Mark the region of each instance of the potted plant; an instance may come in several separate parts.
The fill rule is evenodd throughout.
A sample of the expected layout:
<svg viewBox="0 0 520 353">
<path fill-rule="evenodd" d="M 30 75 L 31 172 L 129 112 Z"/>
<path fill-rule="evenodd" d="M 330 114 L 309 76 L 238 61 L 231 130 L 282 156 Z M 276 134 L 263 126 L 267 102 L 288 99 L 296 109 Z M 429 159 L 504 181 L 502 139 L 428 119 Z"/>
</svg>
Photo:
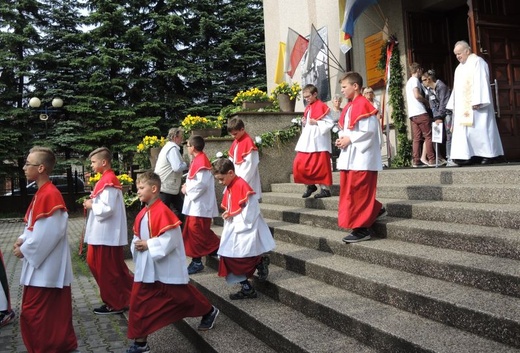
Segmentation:
<svg viewBox="0 0 520 353">
<path fill-rule="evenodd" d="M 150 161 L 151 165 L 151 169 L 154 169 L 160 149 L 165 145 L 166 141 L 165 137 L 149 136 L 145 136 L 142 140 L 137 146 L 137 152 L 144 154 L 149 154 Z"/>
<path fill-rule="evenodd" d="M 211 136 L 220 137 L 224 118 L 220 116 L 216 118 L 210 117 L 202 117 L 197 115 L 195 116 L 188 114 L 181 123 L 181 125 L 186 133 L 193 135 L 198 135 L 203 137 L 207 137 Z"/>
<path fill-rule="evenodd" d="M 237 105 L 242 105 L 242 109 L 255 109 L 255 110 L 267 107 L 271 104 L 270 99 L 267 93 L 257 88 L 252 88 L 246 91 L 241 91 L 237 93 L 232 102 Z"/>
<path fill-rule="evenodd" d="M 290 84 L 284 81 L 276 86 L 271 93 L 271 98 L 278 101 L 281 111 L 286 112 L 294 112 L 296 100 L 299 100 L 301 91 L 301 85 L 297 82 Z"/>
</svg>

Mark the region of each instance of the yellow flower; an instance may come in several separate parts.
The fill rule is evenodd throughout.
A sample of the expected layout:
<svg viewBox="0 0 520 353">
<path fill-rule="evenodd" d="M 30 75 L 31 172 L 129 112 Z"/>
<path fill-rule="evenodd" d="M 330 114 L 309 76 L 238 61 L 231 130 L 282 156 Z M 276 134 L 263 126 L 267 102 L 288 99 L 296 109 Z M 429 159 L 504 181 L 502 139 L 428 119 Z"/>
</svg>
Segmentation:
<svg viewBox="0 0 520 353">
<path fill-rule="evenodd" d="M 164 146 L 167 140 L 163 137 L 158 138 L 157 136 L 145 136 L 142 140 L 137 146 L 136 149 L 138 153 L 147 153 L 150 148 L 158 148 Z"/>
<path fill-rule="evenodd" d="M 117 177 L 121 184 L 122 185 L 132 185 L 133 183 L 133 179 L 127 174 L 120 174 L 122 175 L 118 175 Z"/>
<path fill-rule="evenodd" d="M 299 100 L 299 96 L 301 91 L 301 87 L 299 83 L 298 82 L 294 82 L 294 83 L 290 85 L 286 82 L 283 82 L 279 84 L 272 90 L 271 95 L 271 99 L 276 100 L 278 94 L 287 94 L 291 100 L 295 100 L 295 99 Z"/>
<path fill-rule="evenodd" d="M 263 91 L 257 88 L 252 88 L 247 91 L 242 91 L 238 92 L 232 101 L 235 104 L 241 105 L 244 102 L 262 102 L 269 101 L 269 97 L 266 92 Z"/>
<path fill-rule="evenodd" d="M 92 187 L 100 180 L 102 174 L 101 173 L 97 173 L 93 176 L 90 176 L 88 182 Z"/>
<path fill-rule="evenodd" d="M 217 118 L 218 119 L 197 116 L 193 116 L 188 114 L 181 123 L 181 125 L 186 132 L 189 132 L 193 130 L 211 128 L 219 129 L 222 128 L 223 120 L 222 116 Z"/>
</svg>

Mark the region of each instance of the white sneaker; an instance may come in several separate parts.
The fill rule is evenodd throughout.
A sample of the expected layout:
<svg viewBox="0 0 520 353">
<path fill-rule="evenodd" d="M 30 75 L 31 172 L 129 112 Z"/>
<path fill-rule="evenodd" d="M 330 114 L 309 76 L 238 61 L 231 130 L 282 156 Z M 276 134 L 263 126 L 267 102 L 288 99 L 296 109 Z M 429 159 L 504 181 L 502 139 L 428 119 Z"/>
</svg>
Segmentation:
<svg viewBox="0 0 520 353">
<path fill-rule="evenodd" d="M 459 167 L 461 166 L 457 164 L 450 159 L 447 162 L 446 167 Z"/>
</svg>

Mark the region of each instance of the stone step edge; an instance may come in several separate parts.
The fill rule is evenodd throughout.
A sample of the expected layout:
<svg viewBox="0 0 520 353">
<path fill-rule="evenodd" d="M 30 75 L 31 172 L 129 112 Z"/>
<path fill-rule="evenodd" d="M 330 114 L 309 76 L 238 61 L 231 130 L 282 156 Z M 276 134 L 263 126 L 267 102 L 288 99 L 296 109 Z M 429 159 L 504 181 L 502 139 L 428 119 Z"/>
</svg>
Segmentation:
<svg viewBox="0 0 520 353">
<path fill-rule="evenodd" d="M 520 347 L 520 338 L 517 334 L 520 330 L 520 309 L 520 299 L 508 297 L 453 283 L 423 276 L 411 274 L 358 260 L 345 258 L 332 254 L 325 258 L 319 250 L 309 250 L 302 246 L 277 241 L 277 248 L 270 254 L 271 264 L 289 270 L 297 273 L 338 288 L 365 296 L 369 298 L 448 325 L 504 343 Z M 461 300 L 456 301 L 459 297 L 453 298 L 453 293 L 461 293 L 461 298 L 476 298 L 471 303 Z M 485 305 L 479 305 L 475 302 L 477 298 Z M 495 309 L 507 307 L 507 312 Z M 422 288 L 433 288 L 428 292 Z M 381 274 L 378 278 L 371 273 Z M 348 271 L 352 268 L 359 272 Z M 421 303 L 420 307 L 413 303 Z M 381 291 L 379 296 L 377 288 Z"/>
<path fill-rule="evenodd" d="M 270 276 L 266 282 L 262 283 L 255 280 L 253 286 L 266 295 L 310 317 L 319 316 L 319 320 L 332 329 L 336 329 L 380 351 L 423 352 L 429 352 L 440 351 L 448 345 L 452 351 L 463 352 L 465 347 L 485 347 L 484 352 L 511 352 L 512 347 L 506 345 L 405 311 L 361 296 L 357 294 L 332 286 L 306 276 L 272 265 L 270 269 Z M 313 294 L 305 293 L 310 288 L 319 288 L 319 294 Z M 217 260 L 212 258 L 208 267 L 216 266 Z M 351 305 L 347 308 L 352 300 L 356 301 L 358 305 Z M 393 323 L 392 318 L 400 318 L 398 323 Z M 366 310 L 356 310 L 356 308 L 365 308 Z"/>
</svg>

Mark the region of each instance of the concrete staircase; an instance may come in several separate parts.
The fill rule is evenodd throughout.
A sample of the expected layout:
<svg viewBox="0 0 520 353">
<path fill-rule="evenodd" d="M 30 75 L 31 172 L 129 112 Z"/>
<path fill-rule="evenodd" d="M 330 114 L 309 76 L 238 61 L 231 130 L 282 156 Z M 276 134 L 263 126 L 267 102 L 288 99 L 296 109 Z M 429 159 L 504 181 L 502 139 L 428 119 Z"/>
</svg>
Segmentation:
<svg viewBox="0 0 520 353">
<path fill-rule="evenodd" d="M 272 185 L 272 191 L 263 194 L 262 211 L 272 230 L 278 246 L 271 254 L 270 274 L 267 283 L 253 283 L 259 292 L 259 299 L 232 302 L 227 296 L 239 288 L 226 285 L 224 279 L 216 276 L 217 258 L 208 258 L 205 271 L 192 276 L 192 281 L 222 311 L 214 330 L 202 333 L 195 331 L 196 322 L 188 320 L 177 324 L 177 328 L 195 342 L 201 352 L 513 352 L 520 351 L 520 165 L 501 165 L 480 167 L 385 170 L 379 174 L 378 198 L 387 207 L 388 217 L 374 226 L 378 237 L 370 241 L 346 245 L 340 240 L 347 233 L 337 227 L 337 196 L 324 199 L 302 199 L 303 186 L 289 183 Z M 339 174 L 334 174 L 333 195 L 338 195 Z"/>
</svg>

